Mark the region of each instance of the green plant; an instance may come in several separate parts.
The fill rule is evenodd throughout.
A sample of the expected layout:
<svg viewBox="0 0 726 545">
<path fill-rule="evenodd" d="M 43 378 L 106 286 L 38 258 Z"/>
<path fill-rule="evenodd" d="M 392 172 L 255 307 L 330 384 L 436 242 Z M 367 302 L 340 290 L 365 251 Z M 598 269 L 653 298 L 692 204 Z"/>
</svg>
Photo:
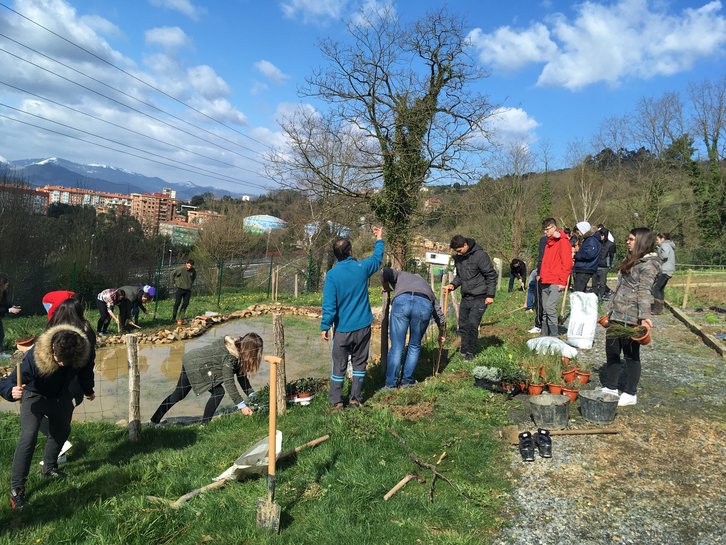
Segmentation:
<svg viewBox="0 0 726 545">
<path fill-rule="evenodd" d="M 502 379 L 502 369 L 492 367 L 482 366 L 477 366 L 472 369 L 472 374 L 476 379 L 480 379 L 487 380 L 492 382 L 496 382 Z"/>
<path fill-rule="evenodd" d="M 552 384 L 559 384 L 562 379 L 561 373 L 562 369 L 562 363 L 561 358 L 558 354 L 553 356 L 549 356 L 546 360 L 544 369 L 546 382 Z"/>
<path fill-rule="evenodd" d="M 581 386 L 583 385 L 576 380 L 575 381 L 571 381 L 566 383 L 564 387 L 571 390 L 580 390 Z"/>
<path fill-rule="evenodd" d="M 641 337 L 646 334 L 647 329 L 643 326 L 633 326 L 611 321 L 606 335 L 613 337 L 625 337 L 636 338 Z"/>
<path fill-rule="evenodd" d="M 542 378 L 540 375 L 540 365 L 535 365 L 530 367 L 529 368 L 529 374 L 530 384 L 538 385 L 542 384 Z"/>
</svg>

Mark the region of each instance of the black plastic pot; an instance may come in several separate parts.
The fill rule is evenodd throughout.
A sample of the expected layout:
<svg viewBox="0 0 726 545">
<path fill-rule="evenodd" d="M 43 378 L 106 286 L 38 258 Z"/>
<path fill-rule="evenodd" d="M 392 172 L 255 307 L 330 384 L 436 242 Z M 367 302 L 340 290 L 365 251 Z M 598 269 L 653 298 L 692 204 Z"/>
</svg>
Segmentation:
<svg viewBox="0 0 726 545">
<path fill-rule="evenodd" d="M 538 427 L 548 429 L 563 429 L 567 427 L 569 418 L 569 411 L 570 401 L 568 397 L 564 395 L 554 395 L 546 393 L 537 396 L 533 396 L 529 398 L 530 409 L 533 420 Z"/>
</svg>

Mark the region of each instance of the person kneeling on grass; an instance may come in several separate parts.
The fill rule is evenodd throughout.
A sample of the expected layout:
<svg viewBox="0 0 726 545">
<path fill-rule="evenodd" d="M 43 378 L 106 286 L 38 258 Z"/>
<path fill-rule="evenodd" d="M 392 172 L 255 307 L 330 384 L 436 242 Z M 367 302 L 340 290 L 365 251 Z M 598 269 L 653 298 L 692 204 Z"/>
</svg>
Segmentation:
<svg viewBox="0 0 726 545">
<path fill-rule="evenodd" d="M 211 395 L 205 407 L 201 423 L 206 423 L 210 421 L 226 392 L 244 415 L 249 417 L 253 411 L 248 405 L 252 388 L 247 376 L 259 369 L 263 348 L 263 342 L 260 336 L 255 333 L 249 333 L 241 337 L 226 336 L 221 339 L 217 339 L 209 345 L 191 351 L 183 356 L 181 373 L 174 391 L 163 401 L 150 419 L 151 424 L 158 425 L 166 413 L 177 403 L 186 397 L 192 389 L 198 395 L 208 391 Z M 241 395 L 235 384 L 235 377 L 243 391 Z"/>
<path fill-rule="evenodd" d="M 21 509 L 27 505 L 25 486 L 36 445 L 38 432 L 44 417 L 48 419 L 49 436 L 44 451 L 42 476 L 47 477 L 59 477 L 63 475 L 58 469 L 58 459 L 60 451 L 70 434 L 73 409 L 73 395 L 69 387 L 76 375 L 87 399 L 94 400 L 94 373 L 89 358 L 91 348 L 85 332 L 74 326 L 63 324 L 48 329 L 39 336 L 33 348 L 26 353 L 20 366 L 20 382 L 15 370 L 0 383 L 0 395 L 8 401 L 21 400 L 20 415 L 20 436 L 13 459 L 11 473 L 11 505 L 13 509 Z"/>
</svg>

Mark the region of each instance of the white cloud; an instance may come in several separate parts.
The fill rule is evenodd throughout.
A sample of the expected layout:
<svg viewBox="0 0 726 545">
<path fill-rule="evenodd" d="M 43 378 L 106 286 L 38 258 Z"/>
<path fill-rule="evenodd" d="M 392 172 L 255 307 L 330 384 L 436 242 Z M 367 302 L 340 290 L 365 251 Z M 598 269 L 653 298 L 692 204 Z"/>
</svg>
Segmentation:
<svg viewBox="0 0 726 545">
<path fill-rule="evenodd" d="M 577 15 L 572 21 L 558 13 L 545 23 L 535 22 L 526 29 L 516 30 L 504 26 L 487 35 L 477 28 L 470 33 L 470 37 L 482 63 L 498 70 L 513 70 L 530 63 L 545 63 L 538 79 L 538 85 L 549 85 L 577 89 L 599 82 L 616 85 L 626 78 L 632 77 L 645 79 L 658 75 L 669 75 L 690 69 L 695 61 L 704 57 L 721 54 L 726 42 L 726 19 L 720 12 L 723 6 L 719 0 L 710 1 L 699 8 L 688 8 L 673 14 L 660 10 L 661 3 L 651 5 L 647 0 L 621 0 L 613 5 L 587 1 L 577 6 Z"/>
<path fill-rule="evenodd" d="M 391 0 L 377 1 L 379 0 L 365 0 L 356 12 L 352 15 L 351 22 L 357 26 L 369 26 L 374 24 L 379 21 L 389 19 L 395 19 L 397 15 L 395 7 Z"/>
<path fill-rule="evenodd" d="M 190 42 L 189 38 L 181 28 L 177 27 L 158 27 L 156 28 L 150 29 L 145 32 L 145 40 L 147 44 L 158 45 L 166 49 L 179 49 L 188 46 Z"/>
<path fill-rule="evenodd" d="M 279 68 L 269 61 L 263 59 L 254 63 L 254 68 L 273 83 L 279 85 L 289 78 L 289 75 L 282 72 Z"/>
<path fill-rule="evenodd" d="M 348 0 L 292 0 L 280 4 L 281 9 L 285 17 L 292 19 L 301 17 L 303 23 L 311 23 L 320 21 L 322 19 L 339 19 Z"/>
<path fill-rule="evenodd" d="M 539 124 L 534 118 L 530 117 L 528 113 L 520 108 L 508 108 L 505 107 L 494 110 L 486 125 L 490 134 L 494 137 L 497 145 L 509 145 L 522 143 L 529 144 L 537 140 L 535 131 Z"/>
<path fill-rule="evenodd" d="M 256 81 L 254 81 L 251 89 L 250 90 L 250 94 L 253 96 L 260 94 L 269 89 L 268 85 L 262 82 Z"/>
<path fill-rule="evenodd" d="M 150 0 L 151 4 L 157 7 L 161 7 L 180 12 L 193 20 L 198 20 L 201 15 L 205 12 L 204 8 L 195 5 L 188 0 Z"/>
<path fill-rule="evenodd" d="M 187 70 L 188 78 L 190 83 L 193 88 L 205 97 L 210 98 L 217 96 L 225 96 L 229 94 L 229 88 L 227 84 L 221 77 L 217 75 L 213 68 L 207 65 L 201 65 L 192 67 Z"/>
<path fill-rule="evenodd" d="M 499 28 L 493 34 L 484 34 L 479 27 L 470 32 L 468 38 L 472 44 L 479 50 L 479 58 L 482 63 L 503 70 L 514 70 L 532 62 L 543 62 L 552 58 L 557 50 L 557 45 L 551 40 L 549 29 L 543 24 L 537 23 L 522 31 L 516 31 L 507 26 Z"/>
</svg>

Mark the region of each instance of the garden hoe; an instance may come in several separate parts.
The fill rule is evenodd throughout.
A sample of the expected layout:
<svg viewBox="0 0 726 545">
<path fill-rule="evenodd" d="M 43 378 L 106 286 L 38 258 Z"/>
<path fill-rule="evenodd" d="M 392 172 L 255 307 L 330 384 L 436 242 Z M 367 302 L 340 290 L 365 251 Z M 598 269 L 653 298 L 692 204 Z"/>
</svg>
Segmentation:
<svg viewBox="0 0 726 545">
<path fill-rule="evenodd" d="M 257 513 L 257 527 L 271 530 L 275 533 L 279 533 L 281 508 L 274 500 L 275 494 L 276 436 L 276 420 L 277 378 L 277 365 L 282 361 L 280 357 L 270 356 L 265 356 L 265 360 L 270 364 L 269 404 L 268 451 L 268 474 L 267 478 L 268 490 L 267 498 L 258 498 Z"/>
</svg>

